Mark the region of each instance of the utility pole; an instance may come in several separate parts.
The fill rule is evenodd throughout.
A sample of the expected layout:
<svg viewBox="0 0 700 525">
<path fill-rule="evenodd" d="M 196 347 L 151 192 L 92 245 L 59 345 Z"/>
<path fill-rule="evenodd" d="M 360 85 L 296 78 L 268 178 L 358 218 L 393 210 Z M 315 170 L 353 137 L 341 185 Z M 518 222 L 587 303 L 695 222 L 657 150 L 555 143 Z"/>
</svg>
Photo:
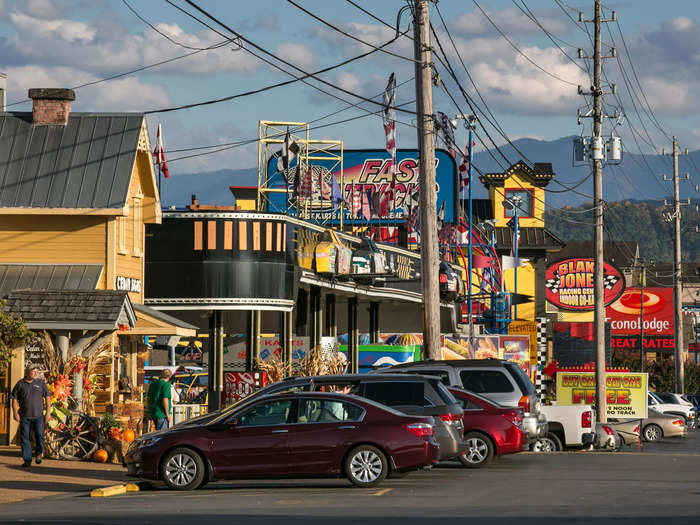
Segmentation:
<svg viewBox="0 0 700 525">
<path fill-rule="evenodd" d="M 682 301 L 682 278 L 681 255 L 681 228 L 680 219 L 681 219 L 679 194 L 678 143 L 675 136 L 673 138 L 673 161 L 674 205 L 674 268 L 673 272 L 674 292 L 674 350 L 675 372 L 675 393 L 684 394 L 683 332 Z"/>
<path fill-rule="evenodd" d="M 595 0 L 594 26 L 595 30 L 593 99 L 594 99 L 593 133 L 594 163 L 594 191 L 595 223 L 594 244 L 595 250 L 594 293 L 595 310 L 594 315 L 594 321 L 596 356 L 596 395 L 597 421 L 603 423 L 607 421 L 606 410 L 606 366 L 605 343 L 605 316 L 603 272 L 604 268 L 603 243 L 603 210 L 602 187 L 602 158 L 596 158 L 595 151 L 596 147 L 602 148 L 602 99 L 601 78 L 602 74 L 601 41 L 601 0 Z"/>
<path fill-rule="evenodd" d="M 414 16 L 414 41 L 417 119 L 417 130 L 419 149 L 419 176 L 421 227 L 421 259 L 424 325 L 423 330 L 423 354 L 426 359 L 440 359 L 440 322 L 439 271 L 437 228 L 437 194 L 436 190 L 434 128 L 432 94 L 432 67 L 430 51 L 430 30 L 428 0 L 416 0 Z"/>
</svg>

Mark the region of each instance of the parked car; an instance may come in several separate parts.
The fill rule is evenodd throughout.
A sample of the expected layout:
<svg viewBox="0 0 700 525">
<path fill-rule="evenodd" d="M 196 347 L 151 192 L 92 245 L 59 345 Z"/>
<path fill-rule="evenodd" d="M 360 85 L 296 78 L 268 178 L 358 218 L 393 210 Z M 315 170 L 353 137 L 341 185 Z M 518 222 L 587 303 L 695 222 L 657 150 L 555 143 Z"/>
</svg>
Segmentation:
<svg viewBox="0 0 700 525">
<path fill-rule="evenodd" d="M 346 374 L 321 376 L 289 378 L 259 390 L 252 397 L 283 392 L 314 391 L 340 391 L 346 388 L 351 393 L 388 406 L 410 415 L 433 416 L 435 420 L 434 430 L 436 439 L 440 445 L 440 460 L 454 459 L 467 448 L 463 441 L 462 410 L 453 396 L 437 378 L 417 375 L 386 375 Z"/>
<path fill-rule="evenodd" d="M 696 411 L 696 414 L 700 414 L 700 395 L 696 394 L 687 394 L 686 393 L 685 398 L 692 403 Z M 696 415 L 696 421 L 697 419 L 698 415 L 697 417 Z"/>
<path fill-rule="evenodd" d="M 533 451 L 549 452 L 560 451 L 566 448 L 580 448 L 594 444 L 596 435 L 595 430 L 595 415 L 590 405 L 552 405 L 541 407 L 541 411 L 547 417 L 548 430 L 545 436 L 539 438 L 532 447 Z"/>
<path fill-rule="evenodd" d="M 407 415 L 360 397 L 316 392 L 296 393 L 259 397 L 232 410 L 220 412 L 217 417 L 185 422 L 172 428 L 145 435 L 135 440 L 128 449 L 125 460 L 129 475 L 152 480 L 161 480 L 174 490 L 193 490 L 215 479 L 301 477 L 346 477 L 358 487 L 375 487 L 391 472 L 408 472 L 432 465 L 439 459 L 439 446 L 434 437 L 433 418 Z"/>
<path fill-rule="evenodd" d="M 596 437 L 594 442 L 594 446 L 596 449 L 611 450 L 618 450 L 621 446 L 621 440 L 620 436 L 615 429 L 614 426 L 607 423 L 602 423 L 598 422 L 595 426 Z"/>
<path fill-rule="evenodd" d="M 529 443 L 533 443 L 537 438 L 545 436 L 547 431 L 547 418 L 540 410 L 541 405 L 532 382 L 524 372 L 516 363 L 495 359 L 476 359 L 474 360 L 430 360 L 406 363 L 374 370 L 369 374 L 406 373 L 436 376 L 445 384 L 479 394 L 503 406 L 520 407 L 524 410 L 523 428 L 528 434 Z"/>
<path fill-rule="evenodd" d="M 639 420 L 627 419 L 620 419 L 610 418 L 607 423 L 610 427 L 614 428 L 620 437 L 620 448 L 626 445 L 637 445 L 640 441 L 640 424 Z"/>
<path fill-rule="evenodd" d="M 463 409 L 464 440 L 469 448 L 459 458 L 460 462 L 467 467 L 483 467 L 488 465 L 495 457 L 520 452 L 526 448 L 528 438 L 522 427 L 523 417 L 523 412 L 522 408 L 506 407 L 502 406 L 480 395 L 456 388 L 449 389 Z"/>
<path fill-rule="evenodd" d="M 654 409 L 649 408 L 648 418 L 643 420 L 642 433 L 643 439 L 650 442 L 657 441 L 665 437 L 686 437 L 687 431 L 684 418 L 674 414 L 661 413 Z"/>
<path fill-rule="evenodd" d="M 694 404 L 690 401 L 686 395 L 669 392 L 653 392 L 654 396 L 658 398 L 663 402 L 670 405 L 682 405 L 687 410 L 694 410 L 695 416 L 691 418 L 686 417 L 686 425 L 689 430 L 693 430 L 697 427 L 698 411 Z M 673 413 L 669 410 L 664 413 Z"/>
<path fill-rule="evenodd" d="M 664 414 L 680 416 L 684 418 L 684 422 L 689 428 L 694 428 L 697 412 L 691 403 L 690 405 L 673 402 L 665 402 L 660 395 L 654 392 L 648 392 L 648 407 Z"/>
</svg>

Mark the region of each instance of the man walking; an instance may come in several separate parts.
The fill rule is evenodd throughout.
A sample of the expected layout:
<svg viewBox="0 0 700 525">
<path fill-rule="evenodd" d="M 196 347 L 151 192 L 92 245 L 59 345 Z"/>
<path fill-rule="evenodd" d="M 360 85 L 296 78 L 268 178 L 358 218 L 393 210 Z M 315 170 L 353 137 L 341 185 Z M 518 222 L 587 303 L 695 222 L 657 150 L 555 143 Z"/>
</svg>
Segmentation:
<svg viewBox="0 0 700 525">
<path fill-rule="evenodd" d="M 173 373 L 168 369 L 164 369 L 159 379 L 155 380 L 150 384 L 147 396 L 150 416 L 154 423 L 156 430 L 167 429 L 172 420 L 171 387 L 169 380 Z"/>
<path fill-rule="evenodd" d="M 33 365 L 26 368 L 24 378 L 18 381 L 12 391 L 11 395 L 14 419 L 20 423 L 20 434 L 23 463 L 22 467 L 30 467 L 32 458 L 31 432 L 33 431 L 36 443 L 35 460 L 37 464 L 41 463 L 44 450 L 44 427 L 50 419 L 50 401 L 51 395 L 44 381 L 38 377 L 38 367 Z"/>
</svg>

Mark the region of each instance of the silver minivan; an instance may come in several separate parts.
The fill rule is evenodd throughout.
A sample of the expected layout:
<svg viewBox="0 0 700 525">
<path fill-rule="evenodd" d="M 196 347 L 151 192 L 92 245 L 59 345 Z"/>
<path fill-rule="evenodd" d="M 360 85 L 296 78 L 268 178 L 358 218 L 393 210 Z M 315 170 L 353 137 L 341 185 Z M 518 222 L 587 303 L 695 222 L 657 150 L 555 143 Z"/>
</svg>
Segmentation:
<svg viewBox="0 0 700 525">
<path fill-rule="evenodd" d="M 464 389 L 484 396 L 504 406 L 521 407 L 524 412 L 523 428 L 527 433 L 531 443 L 547 433 L 547 418 L 540 410 L 541 405 L 533 384 L 525 373 L 516 363 L 497 359 L 479 359 L 477 360 L 429 360 L 406 363 L 389 367 L 378 368 L 369 373 L 405 373 L 438 376 L 443 384 Z"/>
</svg>

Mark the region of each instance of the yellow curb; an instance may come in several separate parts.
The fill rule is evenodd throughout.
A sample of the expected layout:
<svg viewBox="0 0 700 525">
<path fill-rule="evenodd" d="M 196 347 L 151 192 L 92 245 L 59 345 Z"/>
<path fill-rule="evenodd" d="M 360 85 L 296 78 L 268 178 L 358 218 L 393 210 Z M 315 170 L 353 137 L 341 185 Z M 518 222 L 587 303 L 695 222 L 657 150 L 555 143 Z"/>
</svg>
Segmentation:
<svg viewBox="0 0 700 525">
<path fill-rule="evenodd" d="M 138 492 L 140 489 L 139 485 L 134 483 L 129 483 L 125 485 L 126 492 Z"/>
<path fill-rule="evenodd" d="M 105 497 L 123 494 L 127 492 L 127 487 L 124 485 L 116 485 L 112 486 L 104 487 L 92 490 L 89 497 Z"/>
</svg>

